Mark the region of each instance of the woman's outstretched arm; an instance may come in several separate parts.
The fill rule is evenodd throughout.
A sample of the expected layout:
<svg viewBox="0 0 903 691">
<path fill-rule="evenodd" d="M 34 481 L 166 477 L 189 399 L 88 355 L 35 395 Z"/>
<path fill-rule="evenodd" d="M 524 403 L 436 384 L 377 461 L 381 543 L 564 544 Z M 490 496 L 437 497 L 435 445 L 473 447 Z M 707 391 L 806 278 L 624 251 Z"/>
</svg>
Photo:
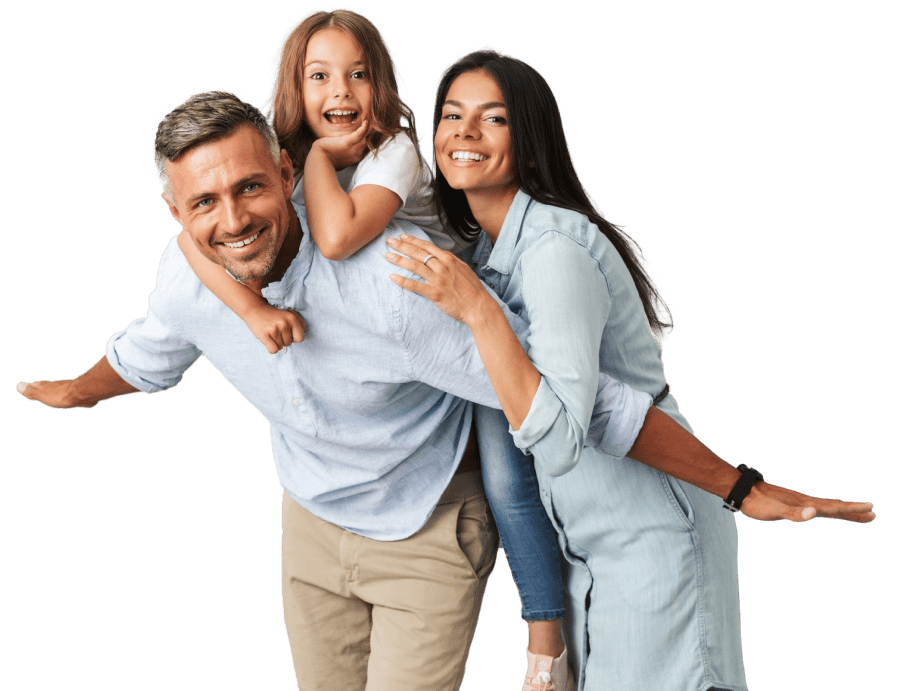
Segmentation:
<svg viewBox="0 0 903 691">
<path fill-rule="evenodd" d="M 389 240 L 390 246 L 408 256 L 386 253 L 390 261 L 422 277 L 424 283 L 396 275 L 391 278 L 402 287 L 430 299 L 448 315 L 465 323 L 472 331 L 480 354 L 512 429 L 518 430 L 528 414 L 542 378 L 526 354 L 499 307 L 469 267 L 452 255 L 423 240 L 403 235 L 401 241 Z M 627 456 L 724 499 L 740 476 L 739 471 L 715 454 L 666 414 L 653 407 L 648 411 L 642 428 Z M 871 503 L 820 499 L 761 481 L 755 484 L 741 506 L 742 513 L 759 520 L 790 520 L 800 522 L 819 516 L 865 523 L 875 519 Z"/>
</svg>

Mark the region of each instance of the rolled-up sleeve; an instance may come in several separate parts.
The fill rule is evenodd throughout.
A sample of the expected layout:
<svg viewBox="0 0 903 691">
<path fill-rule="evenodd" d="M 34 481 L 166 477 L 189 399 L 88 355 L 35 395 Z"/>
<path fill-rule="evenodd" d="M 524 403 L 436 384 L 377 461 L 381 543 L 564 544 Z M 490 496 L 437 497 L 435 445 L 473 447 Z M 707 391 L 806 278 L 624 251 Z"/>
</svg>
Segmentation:
<svg viewBox="0 0 903 691">
<path fill-rule="evenodd" d="M 167 258 L 165 254 L 157 280 L 157 286 L 150 297 L 147 316 L 134 321 L 124 330 L 113 335 L 107 343 L 106 356 L 112 368 L 127 382 L 141 391 L 151 393 L 169 388 L 177 384 L 186 370 L 197 360 L 201 353 L 197 347 L 180 336 L 166 317 L 165 307 L 170 278 L 165 278 L 163 269 Z"/>
<path fill-rule="evenodd" d="M 562 233 L 548 230 L 520 258 L 523 281 L 524 313 L 530 325 L 527 353 L 543 378 L 524 423 L 512 435 L 517 446 L 533 455 L 551 476 L 561 475 L 576 467 L 585 445 L 591 445 L 610 455 L 623 457 L 633 444 L 652 399 L 599 372 L 599 353 L 602 335 L 610 308 L 608 285 L 598 263 L 584 247 Z"/>
</svg>

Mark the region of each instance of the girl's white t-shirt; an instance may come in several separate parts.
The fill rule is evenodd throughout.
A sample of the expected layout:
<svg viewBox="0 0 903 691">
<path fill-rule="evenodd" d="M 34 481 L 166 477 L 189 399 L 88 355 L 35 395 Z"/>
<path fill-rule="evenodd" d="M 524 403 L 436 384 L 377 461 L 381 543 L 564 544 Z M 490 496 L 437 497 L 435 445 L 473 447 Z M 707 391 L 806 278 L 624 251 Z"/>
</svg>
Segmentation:
<svg viewBox="0 0 903 691">
<path fill-rule="evenodd" d="M 401 133 L 384 142 L 374 151 L 369 151 L 358 164 L 336 171 L 337 178 L 342 188 L 347 194 L 360 185 L 379 185 L 396 193 L 403 203 L 392 218 L 411 222 L 425 231 L 433 243 L 443 249 L 452 251 L 456 249 L 456 243 L 444 229 L 439 219 L 430 188 L 432 176 L 428 167 L 424 164 L 414 143 L 406 133 Z M 304 205 L 303 176 L 298 176 L 291 200 L 299 205 Z"/>
</svg>

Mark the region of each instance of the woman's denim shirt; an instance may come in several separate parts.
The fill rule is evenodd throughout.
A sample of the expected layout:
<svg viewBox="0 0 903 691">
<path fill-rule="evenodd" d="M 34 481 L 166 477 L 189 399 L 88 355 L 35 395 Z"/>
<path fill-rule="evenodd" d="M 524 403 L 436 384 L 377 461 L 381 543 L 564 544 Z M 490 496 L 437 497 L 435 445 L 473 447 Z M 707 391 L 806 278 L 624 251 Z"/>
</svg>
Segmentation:
<svg viewBox="0 0 903 691">
<path fill-rule="evenodd" d="M 472 263 L 479 276 L 516 313 L 529 322 L 528 355 L 543 377 L 523 429 L 543 430 L 528 436 L 518 431 L 511 431 L 518 448 L 533 453 L 547 474 L 557 476 L 570 471 L 578 462 L 588 433 L 600 371 L 654 397 L 664 389 L 666 383 L 659 348 L 646 319 L 639 295 L 625 264 L 611 242 L 582 214 L 537 202 L 520 190 L 512 203 L 494 247 L 483 233 L 472 254 Z M 658 406 L 689 430 L 689 425 L 678 411 L 675 399 L 669 395 Z M 548 449 L 560 449 L 559 453 L 549 454 Z"/>
</svg>

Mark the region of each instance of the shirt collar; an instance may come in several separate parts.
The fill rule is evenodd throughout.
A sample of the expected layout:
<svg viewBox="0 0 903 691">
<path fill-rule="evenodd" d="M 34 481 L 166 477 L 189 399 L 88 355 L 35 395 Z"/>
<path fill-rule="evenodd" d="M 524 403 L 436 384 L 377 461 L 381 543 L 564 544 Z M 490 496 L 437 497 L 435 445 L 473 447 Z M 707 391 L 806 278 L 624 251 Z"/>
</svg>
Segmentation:
<svg viewBox="0 0 903 691">
<path fill-rule="evenodd" d="M 507 213 L 497 240 L 487 260 L 486 265 L 502 274 L 510 275 L 516 245 L 520 236 L 523 223 L 527 210 L 533 201 L 531 197 L 519 189 Z"/>
<path fill-rule="evenodd" d="M 311 239 L 306 217 L 306 211 L 304 207 L 292 202 L 294 208 L 297 214 L 300 226 L 301 238 L 298 254 L 289 266 L 281 280 L 270 284 L 263 288 L 262 293 L 264 297 L 280 300 L 288 293 L 291 286 L 296 282 L 300 280 L 302 284 L 310 270 L 314 251 L 314 245 Z"/>
</svg>

